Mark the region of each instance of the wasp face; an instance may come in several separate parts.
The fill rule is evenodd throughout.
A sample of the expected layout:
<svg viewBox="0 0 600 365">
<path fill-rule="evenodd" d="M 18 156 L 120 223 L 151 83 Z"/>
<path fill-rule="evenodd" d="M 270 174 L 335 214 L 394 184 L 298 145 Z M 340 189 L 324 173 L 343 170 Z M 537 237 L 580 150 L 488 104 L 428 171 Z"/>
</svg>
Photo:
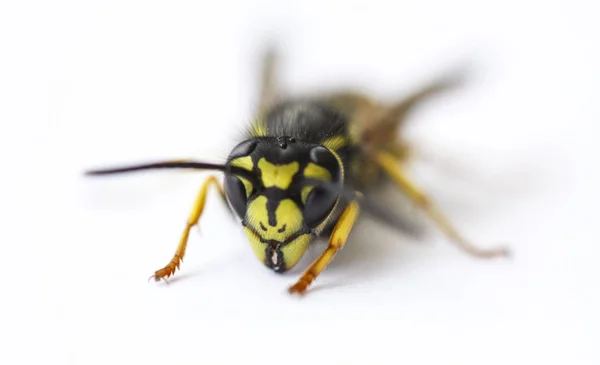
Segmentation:
<svg viewBox="0 0 600 365">
<path fill-rule="evenodd" d="M 283 272 L 294 266 L 302 256 L 315 236 L 327 223 L 339 198 L 338 194 L 314 184 L 315 179 L 341 185 L 343 178 L 343 168 L 339 159 L 335 153 L 323 146 L 296 140 L 290 137 L 260 137 L 240 143 L 229 156 L 228 164 L 248 170 L 256 178 L 251 181 L 243 177 L 228 175 L 225 182 L 225 190 L 232 207 L 240 218 L 255 254 L 266 266 L 277 272 Z"/>
</svg>

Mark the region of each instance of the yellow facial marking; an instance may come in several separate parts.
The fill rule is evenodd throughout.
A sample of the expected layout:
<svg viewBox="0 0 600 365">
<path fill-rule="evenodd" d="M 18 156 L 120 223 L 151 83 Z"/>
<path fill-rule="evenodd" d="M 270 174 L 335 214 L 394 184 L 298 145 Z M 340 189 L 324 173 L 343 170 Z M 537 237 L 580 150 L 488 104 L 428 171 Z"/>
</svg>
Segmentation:
<svg viewBox="0 0 600 365">
<path fill-rule="evenodd" d="M 251 156 L 243 156 L 245 157 L 240 157 L 233 160 L 229 163 L 233 166 L 239 167 L 252 172 L 254 165 Z M 238 177 L 244 185 L 247 197 L 249 197 L 253 190 L 253 186 L 251 182 L 244 178 Z"/>
<path fill-rule="evenodd" d="M 305 186 L 302 188 L 301 195 L 302 202 L 305 204 L 308 196 L 313 189 L 315 187 L 311 185 L 309 186 Z"/>
<path fill-rule="evenodd" d="M 266 250 L 267 244 L 260 241 L 260 237 L 256 234 L 250 229 L 244 226 L 244 230 L 246 233 L 250 242 L 252 250 L 256 256 L 261 262 L 265 262 L 266 256 Z"/>
<path fill-rule="evenodd" d="M 299 162 L 293 162 L 289 164 L 281 165 L 275 165 L 268 162 L 265 158 L 261 158 L 257 165 L 261 172 L 262 180 L 264 187 L 276 187 L 286 190 L 292 182 L 294 176 L 299 170 Z"/>
<path fill-rule="evenodd" d="M 312 236 L 309 234 L 305 234 L 298 237 L 292 241 L 280 247 L 281 252 L 282 252 L 285 265 L 288 269 L 294 266 L 300 259 L 306 251 L 309 245 L 312 240 Z"/>
<path fill-rule="evenodd" d="M 304 234 L 299 236 L 292 241 L 279 247 L 283 255 L 283 261 L 287 269 L 289 269 L 296 265 L 306 251 L 310 243 L 313 239 L 312 235 L 308 234 Z M 243 227 L 249 239 L 252 250 L 259 261 L 266 263 L 266 254 L 267 244 L 260 241 L 260 237 L 249 228 Z"/>
<path fill-rule="evenodd" d="M 251 193 L 252 193 L 253 187 L 252 183 L 246 179 L 242 177 L 238 177 L 243 184 L 245 189 L 246 195 L 246 197 L 250 197 Z"/>
<path fill-rule="evenodd" d="M 255 199 L 249 204 L 247 213 L 249 223 L 260 236 L 263 240 L 274 240 L 282 242 L 302 228 L 303 216 L 301 211 L 295 203 L 290 199 L 285 199 L 280 202 L 275 211 L 275 216 L 277 223 L 275 227 L 269 225 L 269 216 L 267 208 L 267 198 L 261 195 Z"/>
<path fill-rule="evenodd" d="M 243 156 L 245 157 L 240 157 L 233 160 L 229 163 L 233 166 L 239 167 L 249 171 L 252 171 L 254 165 L 253 164 L 252 158 L 249 156 Z"/>
<path fill-rule="evenodd" d="M 336 135 L 325 140 L 322 144 L 329 149 L 334 150 L 336 150 L 345 146 L 348 142 L 347 138 L 343 136 L 339 135 Z"/>
<path fill-rule="evenodd" d="M 308 178 L 321 179 L 328 180 L 326 181 L 331 181 L 332 179 L 331 173 L 326 169 L 322 167 L 311 162 L 312 163 L 308 163 L 308 164 L 304 170 L 304 176 Z"/>
<path fill-rule="evenodd" d="M 311 162 L 307 164 L 306 168 L 304 170 L 304 176 L 308 178 L 319 179 L 324 180 L 331 181 L 332 179 L 331 173 L 326 169 L 318 165 Z M 310 193 L 315 186 L 310 185 L 302 187 L 301 194 L 302 203 L 306 203 L 307 198 Z"/>
</svg>

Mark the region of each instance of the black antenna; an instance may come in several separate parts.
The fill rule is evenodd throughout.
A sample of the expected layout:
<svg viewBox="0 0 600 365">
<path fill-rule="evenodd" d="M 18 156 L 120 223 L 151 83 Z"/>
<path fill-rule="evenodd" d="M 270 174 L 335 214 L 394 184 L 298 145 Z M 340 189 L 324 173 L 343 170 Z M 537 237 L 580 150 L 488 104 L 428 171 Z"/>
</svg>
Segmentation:
<svg viewBox="0 0 600 365">
<path fill-rule="evenodd" d="M 156 169 L 185 169 L 208 170 L 217 170 L 222 171 L 228 174 L 236 175 L 247 179 L 253 182 L 257 177 L 249 171 L 239 167 L 229 165 L 215 164 L 192 161 L 172 161 L 170 162 L 157 162 L 125 166 L 110 168 L 89 170 L 85 172 L 85 176 L 99 176 L 123 173 Z"/>
</svg>

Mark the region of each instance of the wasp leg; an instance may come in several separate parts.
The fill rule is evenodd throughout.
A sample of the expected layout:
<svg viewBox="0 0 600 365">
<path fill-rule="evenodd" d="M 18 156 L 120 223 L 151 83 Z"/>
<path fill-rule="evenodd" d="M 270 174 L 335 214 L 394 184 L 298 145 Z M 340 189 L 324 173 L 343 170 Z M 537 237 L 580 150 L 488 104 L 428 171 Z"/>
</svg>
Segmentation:
<svg viewBox="0 0 600 365">
<path fill-rule="evenodd" d="M 473 256 L 483 258 L 491 258 L 510 255 L 507 247 L 500 247 L 488 249 L 484 249 L 473 245 L 463 238 L 453 227 L 446 218 L 431 202 L 427 196 L 418 189 L 405 175 L 397 165 L 397 161 L 393 155 L 383 152 L 379 152 L 375 157 L 376 162 L 384 171 L 396 184 L 401 189 L 405 192 L 412 201 L 428 215 L 447 236 L 454 245 L 465 252 Z"/>
<path fill-rule="evenodd" d="M 390 154 L 394 156 L 398 161 L 403 162 L 408 160 L 415 155 L 415 148 L 411 145 L 405 142 L 400 142 L 396 141 L 386 148 L 386 149 Z"/>
<path fill-rule="evenodd" d="M 389 117 L 388 121 L 395 125 L 402 124 L 408 113 L 420 104 L 437 95 L 456 89 L 464 83 L 465 79 L 464 73 L 458 72 L 453 72 L 438 78 L 425 85 L 415 92 L 405 97 L 389 107 L 387 112 Z"/>
<path fill-rule="evenodd" d="M 152 277 L 157 281 L 167 278 L 174 274 L 179 267 L 184 257 L 191 228 L 197 224 L 204 209 L 206 199 L 208 190 L 211 184 L 216 186 L 222 199 L 226 202 L 226 197 L 223 189 L 215 176 L 211 176 L 203 184 L 193 206 L 192 211 L 187 221 L 186 225 L 175 253 L 172 259 L 166 266 L 161 269 L 156 271 Z"/>
<path fill-rule="evenodd" d="M 304 293 L 306 289 L 325 268 L 331 261 L 337 252 L 343 248 L 351 230 L 359 214 L 359 205 L 357 201 L 352 201 L 343 211 L 334 228 L 329 240 L 329 244 L 327 248 L 310 266 L 302 275 L 300 279 L 294 285 L 289 288 L 289 293 Z"/>
</svg>

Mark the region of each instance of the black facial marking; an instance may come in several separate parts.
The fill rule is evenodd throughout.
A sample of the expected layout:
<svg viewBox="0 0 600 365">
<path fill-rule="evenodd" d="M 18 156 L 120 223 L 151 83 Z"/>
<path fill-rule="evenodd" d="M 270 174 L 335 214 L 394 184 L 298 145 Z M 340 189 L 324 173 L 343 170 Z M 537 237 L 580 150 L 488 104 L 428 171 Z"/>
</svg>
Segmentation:
<svg viewBox="0 0 600 365">
<path fill-rule="evenodd" d="M 270 268 L 274 271 L 278 273 L 282 273 L 286 271 L 286 267 L 283 258 L 283 254 L 278 246 L 267 245 L 265 252 L 265 262 L 266 266 Z M 275 262 L 273 262 L 273 258 L 275 258 Z"/>
<path fill-rule="evenodd" d="M 278 206 L 279 206 L 280 200 L 270 199 L 267 200 L 268 221 L 269 225 L 273 227 L 277 227 L 277 221 L 275 213 Z"/>
<path fill-rule="evenodd" d="M 302 235 L 309 234 L 314 234 L 310 229 L 306 227 L 302 228 L 295 232 L 294 232 L 289 236 L 282 242 L 277 240 L 269 239 L 264 239 L 257 230 L 252 227 L 247 221 L 243 220 L 242 223 L 243 226 L 248 228 L 254 232 L 260 241 L 265 244 L 273 246 L 280 246 L 278 245 L 284 246 L 292 242 Z"/>
<path fill-rule="evenodd" d="M 286 224 L 284 224 L 279 230 L 278 228 L 278 232 L 281 233 L 285 232 L 286 228 Z"/>
<path fill-rule="evenodd" d="M 260 228 L 264 231 L 265 231 L 266 233 L 267 229 L 263 224 L 262 222 L 259 222 Z"/>
</svg>

